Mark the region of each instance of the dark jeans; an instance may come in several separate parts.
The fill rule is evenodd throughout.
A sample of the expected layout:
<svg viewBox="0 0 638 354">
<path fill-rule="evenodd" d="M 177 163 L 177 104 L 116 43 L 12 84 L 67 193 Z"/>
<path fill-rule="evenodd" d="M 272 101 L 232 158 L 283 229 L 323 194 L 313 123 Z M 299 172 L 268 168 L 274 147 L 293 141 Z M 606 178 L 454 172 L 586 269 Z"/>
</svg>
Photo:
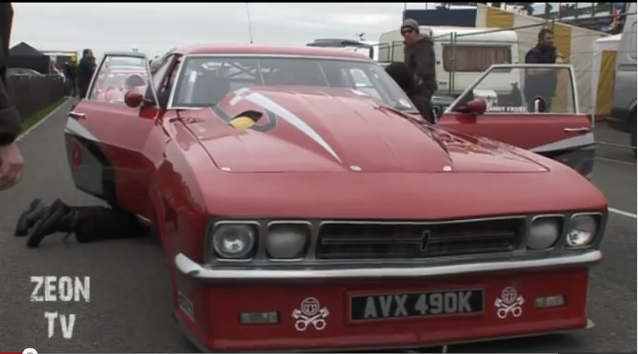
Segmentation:
<svg viewBox="0 0 638 354">
<path fill-rule="evenodd" d="M 66 83 L 66 91 L 67 95 L 74 97 L 77 95 L 77 88 L 75 80 L 68 79 Z"/>
</svg>

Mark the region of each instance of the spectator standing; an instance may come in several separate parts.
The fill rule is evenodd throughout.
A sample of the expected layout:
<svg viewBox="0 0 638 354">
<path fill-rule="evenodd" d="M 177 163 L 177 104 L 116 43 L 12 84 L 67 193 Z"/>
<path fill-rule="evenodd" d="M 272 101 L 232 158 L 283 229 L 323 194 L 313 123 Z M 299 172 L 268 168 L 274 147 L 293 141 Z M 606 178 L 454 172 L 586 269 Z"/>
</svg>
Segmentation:
<svg viewBox="0 0 638 354">
<path fill-rule="evenodd" d="M 534 112 L 534 100 L 538 97 L 543 98 L 546 107 L 551 107 L 551 102 L 556 90 L 557 82 L 557 70 L 553 68 L 547 69 L 527 69 L 525 75 L 525 83 L 524 92 L 527 99 L 528 108 L 530 112 Z M 525 60 L 525 64 L 557 64 L 558 54 L 554 42 L 554 34 L 551 30 L 544 28 L 539 31 L 538 36 L 538 43 L 526 53 Z"/>
<path fill-rule="evenodd" d="M 404 61 L 414 75 L 421 92 L 423 92 L 429 102 L 431 97 L 437 89 L 436 76 L 434 44 L 431 38 L 421 34 L 418 23 L 412 19 L 406 19 L 401 27 L 400 31 L 404 39 Z"/>
<path fill-rule="evenodd" d="M 13 16 L 13 11 L 11 3 L 0 3 L 0 190 L 4 190 L 10 188 L 19 182 L 22 176 L 23 166 L 23 159 L 15 140 L 21 130 L 22 120 L 17 110 L 13 105 L 6 75 L 9 52 L 9 45 Z"/>
<path fill-rule="evenodd" d="M 75 64 L 71 61 L 67 61 L 64 65 L 64 73 L 67 79 L 67 92 L 70 96 L 74 97 L 77 95 L 76 70 Z"/>
<path fill-rule="evenodd" d="M 80 61 L 78 67 L 78 85 L 80 96 L 80 98 L 85 98 L 87 94 L 90 83 L 96 68 L 95 58 L 91 49 L 83 49 L 83 56 Z"/>
</svg>

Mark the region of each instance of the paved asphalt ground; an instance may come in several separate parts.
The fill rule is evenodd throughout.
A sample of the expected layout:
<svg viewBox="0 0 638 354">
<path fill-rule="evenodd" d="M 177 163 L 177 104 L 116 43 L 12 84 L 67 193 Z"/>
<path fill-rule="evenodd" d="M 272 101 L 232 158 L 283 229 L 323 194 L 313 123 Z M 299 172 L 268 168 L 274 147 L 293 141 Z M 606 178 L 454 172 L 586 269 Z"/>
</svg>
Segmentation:
<svg viewBox="0 0 638 354">
<path fill-rule="evenodd" d="M 21 140 L 19 144 L 26 161 L 26 171 L 22 183 L 14 189 L 0 193 L 0 276 L 4 283 L 0 287 L 0 347 L 3 352 L 20 352 L 28 346 L 43 352 L 193 352 L 169 316 L 171 311 L 170 287 L 167 269 L 159 245 L 152 238 L 79 245 L 73 242 L 69 249 L 61 244 L 61 235 L 46 239 L 39 249 L 32 250 L 25 248 L 25 240 L 13 237 L 13 228 L 20 212 L 37 196 L 49 203 L 58 196 L 70 204 L 89 205 L 96 203 L 94 199 L 76 191 L 72 185 L 61 134 L 72 102 L 68 102 L 45 122 Z M 597 324 L 593 329 L 559 335 L 455 346 L 449 348 L 449 352 L 551 352 L 555 351 L 568 352 L 636 352 L 636 218 L 611 213 L 606 238 L 602 246 L 606 260 L 593 270 L 590 283 L 588 316 Z M 600 158 L 596 162 L 594 182 L 608 196 L 611 207 L 636 215 L 636 161 L 629 150 L 604 146 L 599 149 Z M 38 275 L 91 276 L 90 303 L 29 302 L 33 286 L 29 277 Z M 77 315 L 72 339 L 63 339 L 57 324 L 53 338 L 48 339 L 45 312 L 57 312 Z M 603 125 L 596 128 L 597 140 L 615 143 L 626 143 L 628 136 L 611 131 Z"/>
</svg>

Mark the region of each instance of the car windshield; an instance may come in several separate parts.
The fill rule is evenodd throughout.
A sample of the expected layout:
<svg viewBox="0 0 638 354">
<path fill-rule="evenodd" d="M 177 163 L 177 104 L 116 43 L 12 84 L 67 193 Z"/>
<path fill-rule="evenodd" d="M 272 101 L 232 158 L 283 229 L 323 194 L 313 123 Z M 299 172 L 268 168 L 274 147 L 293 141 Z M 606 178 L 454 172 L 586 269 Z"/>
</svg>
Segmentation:
<svg viewBox="0 0 638 354">
<path fill-rule="evenodd" d="M 509 65 L 494 65 L 473 85 L 450 106 L 449 112 L 460 112 L 465 104 L 475 98 L 485 99 L 487 106 L 486 114 L 510 113 L 547 114 L 573 114 L 577 112 L 574 83 L 569 65 L 516 64 Z"/>
<path fill-rule="evenodd" d="M 349 60 L 314 58 L 267 57 L 234 57 L 198 56 L 185 59 L 175 91 L 172 107 L 181 108 L 210 106 L 218 104 L 229 93 L 239 89 L 257 86 L 273 87 L 277 86 L 323 88 L 344 88 L 351 89 L 363 96 L 370 96 L 384 104 L 401 111 L 417 111 L 406 95 L 377 63 L 354 60 Z"/>
</svg>

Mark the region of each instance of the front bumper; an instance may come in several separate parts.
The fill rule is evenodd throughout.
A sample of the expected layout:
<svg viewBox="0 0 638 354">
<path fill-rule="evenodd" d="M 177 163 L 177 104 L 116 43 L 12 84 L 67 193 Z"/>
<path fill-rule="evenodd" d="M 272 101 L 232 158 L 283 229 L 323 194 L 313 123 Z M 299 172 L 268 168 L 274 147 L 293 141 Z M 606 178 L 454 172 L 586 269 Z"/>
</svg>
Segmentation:
<svg viewBox="0 0 638 354">
<path fill-rule="evenodd" d="M 214 268 L 197 264 L 184 255 L 178 255 L 174 260 L 179 273 L 175 285 L 180 297 L 188 306 L 176 305 L 176 318 L 189 338 L 204 351 L 325 351 L 368 350 L 384 348 L 413 348 L 560 332 L 587 327 L 586 306 L 589 266 L 603 258 L 599 251 L 594 250 L 575 255 L 544 259 L 417 267 L 330 269 L 259 270 Z M 350 302 L 351 296 L 449 291 L 462 291 L 469 289 L 481 289 L 484 293 L 481 312 L 469 314 L 438 315 L 414 318 L 378 319 L 354 322 L 350 319 L 352 308 Z M 297 316 L 309 298 L 315 299 L 318 307 L 327 309 L 324 319 L 327 325 L 322 329 L 310 326 L 304 330 L 297 330 Z M 521 314 L 502 316 L 499 311 L 498 299 L 503 299 L 507 288 L 514 288 L 518 296 L 524 298 L 520 305 Z M 269 324 L 243 324 L 239 322 L 240 313 L 278 312 L 278 322 Z M 540 308 L 537 299 L 556 295 L 564 296 L 564 305 L 552 308 Z"/>
<path fill-rule="evenodd" d="M 598 250 L 593 250 L 583 253 L 540 259 L 530 259 L 493 261 L 443 264 L 416 267 L 411 265 L 392 267 L 359 267 L 332 269 L 315 269 L 301 268 L 293 269 L 291 264 L 283 268 L 259 269 L 216 268 L 210 265 L 200 265 L 181 253 L 175 257 L 175 265 L 182 275 L 200 281 L 221 282 L 228 281 L 285 280 L 296 281 L 306 279 L 358 279 L 393 278 L 418 278 L 440 276 L 450 276 L 477 273 L 524 270 L 540 270 L 548 268 L 571 266 L 583 266 L 592 265 L 602 260 L 602 253 Z"/>
</svg>

